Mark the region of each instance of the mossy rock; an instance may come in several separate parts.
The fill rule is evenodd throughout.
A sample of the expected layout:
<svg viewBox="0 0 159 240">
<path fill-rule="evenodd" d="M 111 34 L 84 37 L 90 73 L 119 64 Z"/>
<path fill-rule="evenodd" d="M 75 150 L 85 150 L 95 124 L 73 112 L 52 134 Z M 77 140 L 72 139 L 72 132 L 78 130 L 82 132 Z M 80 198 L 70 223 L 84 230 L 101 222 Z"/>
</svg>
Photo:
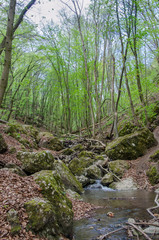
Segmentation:
<svg viewBox="0 0 159 240">
<path fill-rule="evenodd" d="M 35 139 L 35 140 L 38 144 L 39 140 L 38 136 L 39 132 L 36 128 L 31 125 L 23 125 L 23 127 L 25 130 L 27 134 L 28 135 Z"/>
<path fill-rule="evenodd" d="M 130 163 L 129 165 L 128 161 L 122 160 L 114 160 L 116 161 L 112 161 L 108 163 L 108 166 L 111 171 L 115 174 L 120 177 L 122 177 L 126 170 L 128 170 L 130 167 Z"/>
<path fill-rule="evenodd" d="M 17 158 L 22 162 L 22 166 L 21 166 L 24 171 L 30 174 L 32 174 L 36 172 L 38 172 L 42 170 L 52 170 L 54 167 L 53 162 L 54 164 L 54 158 L 50 151 L 42 151 L 40 152 L 18 152 L 17 154 Z"/>
<path fill-rule="evenodd" d="M 120 137 L 123 136 L 128 135 L 126 134 L 130 134 L 136 131 L 137 130 L 137 126 L 133 124 L 133 123 L 128 121 L 126 122 L 123 121 L 119 123 L 118 126 L 118 132 Z"/>
<path fill-rule="evenodd" d="M 22 170 L 19 166 L 18 168 L 18 166 L 13 168 L 14 167 L 10 167 L 4 166 L 6 167 L 2 169 L 5 170 L 7 170 L 20 176 L 23 177 L 27 176 Z"/>
<path fill-rule="evenodd" d="M 83 175 L 79 176 L 76 176 L 77 179 L 82 185 L 84 187 L 90 184 L 90 179 L 87 177 Z"/>
<path fill-rule="evenodd" d="M 54 168 L 59 175 L 62 181 L 65 186 L 66 189 L 70 189 L 79 193 L 82 193 L 83 191 L 82 185 L 81 184 L 72 173 L 68 167 L 60 160 L 54 162 Z"/>
<path fill-rule="evenodd" d="M 70 148 L 65 148 L 67 149 L 62 150 L 61 154 L 68 156 L 76 152 L 74 150 Z"/>
<path fill-rule="evenodd" d="M 79 153 L 78 157 L 81 158 L 90 158 L 94 159 L 95 155 L 93 152 L 87 151 L 83 151 Z"/>
<path fill-rule="evenodd" d="M 7 132 L 5 133 L 7 133 L 13 137 L 17 136 L 16 135 L 16 133 L 28 134 L 27 133 L 27 132 L 23 125 L 16 122 L 12 122 L 14 123 L 8 123 L 8 126 L 5 131 Z"/>
<path fill-rule="evenodd" d="M 93 165 L 89 167 L 88 167 L 86 171 L 86 175 L 88 178 L 95 179 L 101 179 L 101 175 L 102 177 L 101 172 L 101 171 L 98 166 L 97 168 L 97 165 Z"/>
<path fill-rule="evenodd" d="M 21 229 L 20 220 L 19 222 L 18 212 L 14 209 L 10 209 L 7 214 L 7 220 L 11 226 L 11 228 L 10 232 L 12 236 L 16 235 L 17 233 L 18 235 Z"/>
<path fill-rule="evenodd" d="M 153 154 L 151 155 L 149 160 L 153 162 L 158 162 L 159 160 L 159 150 L 158 150 Z"/>
<path fill-rule="evenodd" d="M 126 135 L 115 140 L 110 143 L 106 148 L 106 155 L 112 160 L 116 160 L 120 159 L 121 160 L 131 160 L 136 159 L 144 154 L 148 148 L 150 148 L 156 145 L 157 143 L 156 139 L 154 137 L 153 133 L 152 133 L 146 128 L 131 134 Z"/>
<path fill-rule="evenodd" d="M 77 144 L 79 145 L 75 145 L 75 146 L 71 148 L 75 151 L 80 151 L 78 152 L 84 151 L 85 148 L 84 147 L 82 144 Z"/>
<path fill-rule="evenodd" d="M 63 149 L 63 147 L 62 143 L 58 138 L 54 137 L 51 133 L 45 132 L 40 132 L 38 136 L 40 139 L 39 143 L 39 147 L 46 148 L 50 150 L 59 151 Z"/>
<path fill-rule="evenodd" d="M 118 190 L 125 190 L 123 191 L 130 190 L 137 190 L 138 188 L 137 184 L 134 181 L 130 176 L 129 178 L 123 179 L 122 180 L 118 182 L 114 182 L 109 185 L 110 188 Z"/>
<path fill-rule="evenodd" d="M 107 186 L 108 186 L 114 181 L 113 174 L 112 173 L 108 173 L 104 175 L 101 181 L 102 185 Z"/>
<path fill-rule="evenodd" d="M 95 161 L 96 160 L 91 158 L 85 157 L 80 157 L 82 158 L 77 159 L 79 158 L 75 158 L 71 160 L 68 166 L 71 171 L 73 174 L 78 176 L 83 175 L 86 170 L 86 168 L 87 168 L 92 165 Z"/>
<path fill-rule="evenodd" d="M 104 161 L 105 160 L 103 156 L 101 155 L 97 155 L 96 157 L 95 155 L 95 160 L 98 161 Z"/>
<path fill-rule="evenodd" d="M 147 175 L 149 180 L 152 185 L 154 185 L 158 183 L 159 183 L 159 164 L 158 163 L 154 165 L 151 165 L 149 170 L 147 171 Z"/>
<path fill-rule="evenodd" d="M 60 230 L 61 231 L 59 232 L 64 234 L 64 236 L 69 237 L 72 239 L 73 216 L 72 205 L 71 201 L 67 198 L 65 193 L 64 191 L 64 187 L 61 181 L 60 176 L 55 175 L 55 178 L 54 175 L 54 171 L 48 170 L 43 170 L 33 175 L 34 179 L 36 182 L 40 187 L 42 189 L 42 193 L 45 198 L 50 201 L 54 209 L 56 220 Z"/>
<path fill-rule="evenodd" d="M 3 153 L 7 151 L 8 147 L 2 135 L 0 133 L 0 153 Z"/>
<path fill-rule="evenodd" d="M 48 200 L 40 198 L 34 198 L 24 204 L 24 206 L 28 215 L 29 223 L 28 221 L 27 229 L 39 234 L 41 237 L 45 237 L 47 238 L 54 237 L 58 236 L 60 232 L 55 215 L 55 210 L 53 207 L 53 206 Z"/>
</svg>

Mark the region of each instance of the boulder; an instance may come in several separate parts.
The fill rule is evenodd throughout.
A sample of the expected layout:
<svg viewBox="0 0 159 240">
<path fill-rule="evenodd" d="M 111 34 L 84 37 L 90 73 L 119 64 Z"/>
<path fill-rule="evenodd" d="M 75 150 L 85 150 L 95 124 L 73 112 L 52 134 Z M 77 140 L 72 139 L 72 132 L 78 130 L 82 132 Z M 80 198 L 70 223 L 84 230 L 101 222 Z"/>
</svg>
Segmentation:
<svg viewBox="0 0 159 240">
<path fill-rule="evenodd" d="M 19 222 L 18 212 L 14 209 L 10 209 L 7 214 L 7 220 L 9 223 L 11 227 L 11 228 L 10 232 L 12 236 L 13 236 L 19 233 L 21 229 L 20 220 Z"/>
<path fill-rule="evenodd" d="M 101 179 L 101 174 L 102 176 L 101 171 L 98 166 L 97 168 L 97 166 L 98 165 L 93 165 L 89 167 L 86 169 L 86 175 L 88 178 L 95 179 Z"/>
<path fill-rule="evenodd" d="M 159 183 L 159 163 L 154 163 L 156 164 L 152 164 L 146 174 L 147 174 L 149 180 L 152 185 L 154 185 L 158 183 Z"/>
<path fill-rule="evenodd" d="M 126 170 L 128 170 L 130 167 L 130 163 L 129 165 L 128 161 L 122 160 L 114 160 L 116 161 L 112 161 L 108 163 L 108 166 L 111 171 L 115 174 L 120 177 L 122 177 Z"/>
<path fill-rule="evenodd" d="M 61 154 L 68 156 L 76 152 L 74 150 L 70 148 L 65 148 L 67 149 L 62 150 Z"/>
<path fill-rule="evenodd" d="M 63 149 L 63 147 L 62 143 L 58 138 L 53 136 L 51 133 L 45 132 L 40 132 L 38 136 L 39 140 L 40 139 L 39 143 L 39 147 L 46 148 L 50 150 L 59 151 Z"/>
<path fill-rule="evenodd" d="M 53 166 L 54 160 L 54 158 L 50 151 L 42 151 L 40 152 L 18 152 L 17 154 L 17 158 L 22 162 L 22 166 L 21 166 L 24 171 L 30 174 L 32 174 L 36 172 L 38 172 L 42 170 L 52 170 L 54 165 Z"/>
<path fill-rule="evenodd" d="M 84 174 L 86 170 L 86 168 L 87 168 L 92 165 L 95 161 L 95 159 L 87 157 L 80 157 L 82 158 L 77 159 L 79 158 L 75 158 L 71 160 L 68 166 L 69 168 L 73 174 L 79 176 Z"/>
<path fill-rule="evenodd" d="M 68 167 L 60 160 L 58 160 L 54 162 L 54 168 L 55 170 L 59 175 L 66 189 L 70 189 L 79 193 L 82 193 L 83 191 L 82 185 L 81 184 L 72 173 Z"/>
<path fill-rule="evenodd" d="M 96 155 L 92 152 L 88 151 L 84 151 L 80 152 L 81 153 L 77 156 L 80 158 L 92 158 L 92 160 L 95 156 Z"/>
<path fill-rule="evenodd" d="M 153 162 L 159 162 L 159 150 L 158 150 L 153 154 L 151 155 L 149 160 Z"/>
<path fill-rule="evenodd" d="M 137 190 L 138 186 L 137 188 L 137 185 L 131 177 L 129 178 L 124 179 L 119 182 L 113 182 L 113 183 L 109 185 L 109 187 L 117 190 Z"/>
<path fill-rule="evenodd" d="M 118 133 L 120 137 L 123 136 L 127 135 L 128 134 L 134 133 L 137 129 L 136 125 L 129 121 L 123 122 L 125 121 L 123 121 L 119 123 L 118 126 Z"/>
<path fill-rule="evenodd" d="M 113 174 L 112 173 L 108 173 L 106 174 L 105 174 L 101 181 L 101 184 L 104 186 L 108 186 L 114 181 Z"/>
<path fill-rule="evenodd" d="M 18 166 L 14 164 L 6 164 L 4 169 L 3 167 L 3 171 L 4 170 L 12 171 L 11 172 L 23 177 L 26 176 L 25 172 Z"/>
<path fill-rule="evenodd" d="M 8 147 L 2 135 L 0 133 L 0 153 L 5 153 L 3 152 L 7 151 Z"/>
<path fill-rule="evenodd" d="M 145 233 L 150 234 L 154 236 L 154 235 L 159 234 L 159 227 L 154 226 L 150 226 L 143 230 Z M 152 223 L 158 225 L 158 221 L 154 222 Z"/>
<path fill-rule="evenodd" d="M 75 151 L 79 151 L 80 152 L 84 150 L 84 146 L 81 144 L 79 144 L 74 146 L 71 148 Z"/>
<path fill-rule="evenodd" d="M 58 225 L 59 232 L 65 236 L 71 239 L 72 239 L 73 229 L 73 217 L 72 204 L 70 200 L 66 197 L 65 190 L 64 185 L 63 185 L 59 176 L 55 174 L 54 176 L 54 171 L 48 170 L 44 170 L 34 174 L 33 177 L 37 184 L 39 184 L 40 188 L 42 189 L 42 193 L 45 198 L 50 202 L 54 212 L 54 218 Z"/>
<path fill-rule="evenodd" d="M 79 176 L 76 176 L 77 179 L 82 185 L 84 187 L 90 184 L 90 179 L 87 177 L 83 175 Z"/>
<path fill-rule="evenodd" d="M 147 149 L 157 144 L 157 142 L 154 137 L 153 133 L 152 133 L 147 129 L 145 128 L 141 130 L 131 134 L 126 135 L 115 140 L 110 143 L 106 148 L 106 155 L 112 160 L 119 160 L 117 159 L 124 160 L 132 160 L 137 158 L 140 156 L 144 155 Z"/>
</svg>

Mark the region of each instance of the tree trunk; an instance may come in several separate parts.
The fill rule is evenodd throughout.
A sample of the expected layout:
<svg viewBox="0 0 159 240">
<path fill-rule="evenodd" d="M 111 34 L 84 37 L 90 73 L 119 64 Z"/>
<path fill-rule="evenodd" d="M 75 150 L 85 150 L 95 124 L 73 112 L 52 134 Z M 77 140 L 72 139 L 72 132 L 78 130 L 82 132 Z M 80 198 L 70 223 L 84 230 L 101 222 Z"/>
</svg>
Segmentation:
<svg viewBox="0 0 159 240">
<path fill-rule="evenodd" d="M 12 47 L 13 31 L 13 27 L 15 12 L 16 0 L 10 0 L 9 11 L 8 17 L 7 30 L 6 34 L 5 49 L 5 54 L 4 65 L 2 74 L 0 82 L 0 107 L 1 107 L 3 99 L 4 94 L 8 83 L 9 72 L 11 64 L 11 57 Z"/>
</svg>

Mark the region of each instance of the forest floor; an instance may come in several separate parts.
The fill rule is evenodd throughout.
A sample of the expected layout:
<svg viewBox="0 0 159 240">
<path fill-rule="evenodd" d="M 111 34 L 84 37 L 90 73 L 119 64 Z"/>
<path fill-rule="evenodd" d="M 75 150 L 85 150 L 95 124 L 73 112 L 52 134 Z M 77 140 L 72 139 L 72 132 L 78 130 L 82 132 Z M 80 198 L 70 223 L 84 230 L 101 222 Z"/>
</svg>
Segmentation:
<svg viewBox="0 0 159 240">
<path fill-rule="evenodd" d="M 44 240 L 44 238 L 41 238 L 31 232 L 26 230 L 26 226 L 28 222 L 28 218 L 24 208 L 24 203 L 32 198 L 36 197 L 41 196 L 40 189 L 31 176 L 24 177 L 20 177 L 20 176 L 2 168 L 0 171 L 0 240 Z M 124 177 L 133 177 L 133 178 L 141 189 L 153 190 L 153 188 L 150 184 L 146 176 L 146 172 L 149 166 L 149 156 L 159 149 L 159 126 L 154 131 L 154 135 L 158 142 L 158 145 L 148 150 L 144 156 L 132 161 L 130 161 L 131 167 L 126 173 Z M 71 199 L 73 205 L 74 217 L 75 221 L 84 217 L 89 217 L 92 210 L 98 207 L 79 200 L 75 200 Z M 7 221 L 7 212 L 13 208 L 18 212 L 18 216 L 21 222 L 22 228 L 18 236 L 11 236 L 10 231 L 11 227 Z M 22 150 L 21 149 L 21 144 L 15 139 L 4 132 L 5 126 L 4 124 L 0 124 L 0 132 L 3 136 L 6 142 L 9 147 L 9 150 L 13 147 L 18 151 Z M 11 153 L 8 150 L 5 154 L 0 154 L 0 165 L 9 163 L 13 163 L 20 166 L 21 162 L 16 158 L 16 153 Z M 54 152 L 52 153 L 55 155 L 58 153 Z M 39 149 L 40 151 L 45 149 Z M 159 186 L 156 185 L 155 188 Z M 65 239 L 64 237 L 60 239 Z"/>
</svg>

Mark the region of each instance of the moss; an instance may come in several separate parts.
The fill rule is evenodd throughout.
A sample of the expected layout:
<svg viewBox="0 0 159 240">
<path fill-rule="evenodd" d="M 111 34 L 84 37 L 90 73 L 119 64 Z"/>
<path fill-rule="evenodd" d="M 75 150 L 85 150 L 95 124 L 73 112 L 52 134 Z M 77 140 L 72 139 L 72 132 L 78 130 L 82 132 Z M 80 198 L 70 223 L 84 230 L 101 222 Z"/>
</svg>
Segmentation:
<svg viewBox="0 0 159 240">
<path fill-rule="evenodd" d="M 122 160 L 118 160 L 110 162 L 108 164 L 110 170 L 115 174 L 120 177 L 122 177 L 125 171 L 130 168 L 130 164 L 126 161 Z"/>
<path fill-rule="evenodd" d="M 67 188 L 74 190 L 72 191 L 77 191 L 78 193 L 82 193 L 83 191 L 82 185 L 81 184 L 72 173 L 70 170 L 62 161 L 58 160 L 59 161 L 55 161 L 54 164 L 55 169 L 60 176 L 61 179 L 66 188 L 69 189 Z"/>
<path fill-rule="evenodd" d="M 137 129 L 137 128 L 133 123 L 128 121 L 129 122 L 125 122 L 123 121 L 119 123 L 118 128 L 119 136 L 121 137 L 122 136 L 126 136 L 124 135 L 130 134 L 136 131 Z"/>
<path fill-rule="evenodd" d="M 104 161 L 104 157 L 102 155 L 99 155 L 95 156 L 95 158 L 96 162 L 97 161 L 101 160 Z"/>
<path fill-rule="evenodd" d="M 79 176 L 84 174 L 86 168 L 90 166 L 94 163 L 95 159 L 81 157 L 80 159 L 76 158 L 75 158 L 70 162 L 68 168 L 69 166 L 69 168 L 73 174 Z"/>
<path fill-rule="evenodd" d="M 86 171 L 87 173 L 87 177 L 91 178 L 92 179 L 101 179 L 101 170 L 95 165 L 90 166 L 89 169 L 88 167 Z"/>
<path fill-rule="evenodd" d="M 16 134 L 18 133 L 27 134 L 27 132 L 23 126 L 23 125 L 20 124 L 16 122 L 12 123 L 8 123 L 8 128 L 7 126 L 6 133 L 7 133 L 14 137 L 19 135 Z"/>
<path fill-rule="evenodd" d="M 7 151 L 8 147 L 2 135 L 0 133 L 0 153 L 5 153 L 3 152 Z"/>
<path fill-rule="evenodd" d="M 44 170 L 40 172 L 33 175 L 33 176 L 35 180 L 40 186 L 41 187 L 43 196 L 51 202 L 53 207 L 54 207 L 56 219 L 62 233 L 66 236 L 72 236 L 73 213 L 72 209 L 72 205 L 71 201 L 67 198 L 65 192 L 63 191 L 62 182 L 59 187 L 59 185 L 54 177 L 54 172 L 52 171 L 48 171 Z"/>
<path fill-rule="evenodd" d="M 94 158 L 95 154 L 91 152 L 87 151 L 83 151 L 77 156 L 80 158 Z"/>
<path fill-rule="evenodd" d="M 146 128 L 144 129 L 136 132 L 132 134 L 127 135 L 119 138 L 111 142 L 106 148 L 106 154 L 110 159 L 115 160 L 119 159 L 124 160 L 130 160 L 135 159 L 140 156 L 141 156 L 145 153 L 147 149 L 157 144 L 157 142 L 154 137 L 152 133 L 147 129 Z"/>
<path fill-rule="evenodd" d="M 37 172 L 41 170 L 49 170 L 53 169 L 54 158 L 50 151 L 42 151 L 40 152 L 19 152 L 17 153 L 17 157 L 22 163 L 22 169 L 31 174 Z"/>
<path fill-rule="evenodd" d="M 63 149 L 63 147 L 62 143 L 59 139 L 55 137 L 50 133 L 45 132 L 41 132 L 40 134 L 39 132 L 39 139 L 40 137 L 39 145 L 40 147 L 44 147 L 51 150 L 59 151 Z"/>
<path fill-rule="evenodd" d="M 113 174 L 111 173 L 109 173 L 105 175 L 104 176 L 101 181 L 102 185 L 107 186 L 108 186 L 112 183 L 114 179 L 113 178 Z"/>
<path fill-rule="evenodd" d="M 152 155 L 150 157 L 150 161 L 155 162 L 159 161 L 159 150 L 157 151 Z"/>
<path fill-rule="evenodd" d="M 15 235 L 19 233 L 21 229 L 20 221 L 19 220 L 17 211 L 14 209 L 10 209 L 7 214 L 7 219 L 11 226 L 11 231 L 10 229 L 11 235 Z"/>
<path fill-rule="evenodd" d="M 62 153 L 64 155 L 70 155 L 76 152 L 72 149 L 68 148 L 67 148 L 63 150 Z"/>
<path fill-rule="evenodd" d="M 77 144 L 79 145 L 75 145 L 72 149 L 76 151 L 79 151 L 80 152 L 84 150 L 84 146 L 81 144 Z"/>
<path fill-rule="evenodd" d="M 159 174 L 157 170 L 156 166 L 151 166 L 149 170 L 147 171 L 147 175 L 151 184 L 154 185 L 158 183 L 159 183 Z"/>
</svg>

